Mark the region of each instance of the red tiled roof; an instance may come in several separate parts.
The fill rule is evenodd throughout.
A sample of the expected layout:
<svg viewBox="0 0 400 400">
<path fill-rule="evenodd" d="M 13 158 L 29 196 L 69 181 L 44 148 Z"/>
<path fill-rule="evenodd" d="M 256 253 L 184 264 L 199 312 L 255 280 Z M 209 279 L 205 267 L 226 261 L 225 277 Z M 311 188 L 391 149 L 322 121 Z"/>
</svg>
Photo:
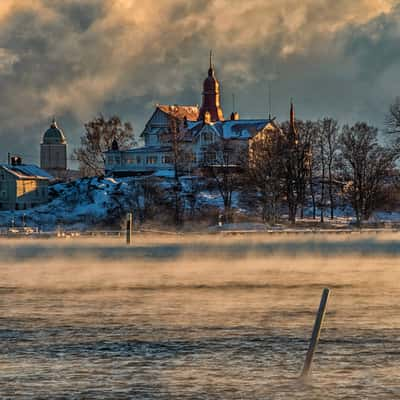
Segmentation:
<svg viewBox="0 0 400 400">
<path fill-rule="evenodd" d="M 186 117 L 188 121 L 197 121 L 198 119 L 199 114 L 199 110 L 198 106 L 192 106 L 172 105 L 157 105 L 157 109 L 158 108 L 162 111 L 170 115 L 179 119 L 184 119 L 184 117 Z"/>
</svg>

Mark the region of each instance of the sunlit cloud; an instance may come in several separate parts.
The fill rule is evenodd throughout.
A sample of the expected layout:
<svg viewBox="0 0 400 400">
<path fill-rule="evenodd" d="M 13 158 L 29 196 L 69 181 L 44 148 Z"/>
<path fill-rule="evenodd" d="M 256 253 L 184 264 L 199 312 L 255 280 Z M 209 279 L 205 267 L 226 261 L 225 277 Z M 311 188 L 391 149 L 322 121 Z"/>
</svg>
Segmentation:
<svg viewBox="0 0 400 400">
<path fill-rule="evenodd" d="M 383 99 L 394 95 L 393 85 L 389 82 L 400 61 L 389 42 L 400 39 L 400 11 L 395 0 L 340 0 L 336 1 L 306 0 L 300 2 L 292 0 L 253 0 L 244 2 L 237 0 L 161 0 L 157 2 L 128 0 L 1 0 L 0 5 L 0 74 L 7 74 L 7 80 L 0 81 L 0 91 L 10 99 L 0 112 L 3 127 L 0 136 L 7 144 L 10 131 L 16 132 L 9 146 L 36 146 L 39 127 L 45 127 L 51 115 L 58 115 L 63 121 L 71 145 L 78 144 L 82 123 L 99 112 L 116 112 L 133 123 L 138 132 L 156 102 L 199 103 L 202 81 L 207 69 L 209 48 L 213 49 L 218 77 L 221 81 L 223 99 L 230 99 L 233 91 L 240 97 L 241 116 L 256 116 L 265 109 L 266 85 L 273 75 L 276 113 L 282 120 L 286 115 L 287 98 L 294 96 L 298 101 L 298 109 L 306 119 L 329 114 L 347 121 L 376 115 Z M 379 49 L 381 56 L 381 70 L 371 79 L 378 70 L 369 52 Z M 350 83 L 352 92 L 345 93 Z"/>
</svg>

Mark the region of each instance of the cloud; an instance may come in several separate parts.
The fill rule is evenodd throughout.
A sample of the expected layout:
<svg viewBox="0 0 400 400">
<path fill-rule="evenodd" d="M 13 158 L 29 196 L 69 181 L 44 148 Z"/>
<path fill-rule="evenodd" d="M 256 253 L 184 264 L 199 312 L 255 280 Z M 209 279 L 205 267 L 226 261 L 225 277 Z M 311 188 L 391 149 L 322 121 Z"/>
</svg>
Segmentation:
<svg viewBox="0 0 400 400">
<path fill-rule="evenodd" d="M 3 48 L 0 48 L 0 76 L 2 75 L 6 75 L 12 73 L 13 67 L 14 64 L 18 62 L 19 58 L 17 54 L 14 54 L 8 50 Z"/>
<path fill-rule="evenodd" d="M 279 119 L 286 118 L 288 98 L 294 96 L 300 117 L 309 118 L 332 115 L 346 122 L 364 118 L 379 124 L 390 100 L 396 93 L 393 83 L 400 64 L 396 46 L 400 37 L 400 12 L 395 0 L 304 0 L 300 2 L 293 0 L 250 0 L 245 2 L 237 0 L 161 0 L 154 2 L 129 0 L 1 0 L 0 7 L 0 77 L 5 74 L 8 79 L 0 79 L 0 90 L 5 101 L 0 109 L 1 126 L 0 134 L 5 154 L 0 154 L 0 160 L 5 159 L 7 151 L 26 153 L 33 161 L 39 152 L 38 142 L 52 115 L 57 115 L 72 147 L 78 144 L 83 123 L 100 111 L 106 114 L 117 113 L 132 122 L 139 132 L 155 103 L 200 103 L 201 82 L 206 74 L 209 48 L 213 48 L 218 77 L 221 81 L 225 114 L 229 114 L 231 93 L 235 92 L 240 113 L 247 118 L 266 114 L 267 80 L 273 80 L 273 109 Z"/>
</svg>

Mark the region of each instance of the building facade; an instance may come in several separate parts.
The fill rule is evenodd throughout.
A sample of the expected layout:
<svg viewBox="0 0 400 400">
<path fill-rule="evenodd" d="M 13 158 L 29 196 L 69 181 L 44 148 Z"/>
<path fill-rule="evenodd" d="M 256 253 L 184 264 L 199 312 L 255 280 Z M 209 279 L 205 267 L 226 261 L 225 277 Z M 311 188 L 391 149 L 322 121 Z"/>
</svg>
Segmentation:
<svg viewBox="0 0 400 400">
<path fill-rule="evenodd" d="M 58 126 L 54 118 L 49 128 L 45 131 L 40 148 L 40 167 L 54 177 L 59 179 L 65 178 L 67 171 L 67 142 L 63 132 Z"/>
<path fill-rule="evenodd" d="M 196 105 L 158 105 L 147 123 L 141 135 L 145 146 L 128 150 L 120 150 L 116 143 L 105 155 L 105 174 L 119 176 L 161 174 L 175 169 L 177 155 L 176 138 L 179 142 L 179 152 L 185 151 L 186 155 L 185 172 L 190 173 L 219 157 L 218 152 L 209 151 L 214 144 L 216 149 L 220 143 L 227 144 L 238 153 L 244 151 L 248 146 L 249 140 L 261 132 L 267 132 L 272 129 L 279 129 L 272 118 L 258 119 L 240 119 L 239 114 L 233 111 L 229 119 L 225 120 L 220 101 L 220 87 L 210 55 L 210 63 L 207 76 L 203 83 L 202 102 L 201 108 Z"/>
<path fill-rule="evenodd" d="M 12 164 L 8 164 L 0 165 L 0 210 L 22 210 L 34 207 L 48 202 L 48 186 L 53 177 L 45 171 L 34 165 L 24 165 L 19 157 L 12 157 Z"/>
</svg>

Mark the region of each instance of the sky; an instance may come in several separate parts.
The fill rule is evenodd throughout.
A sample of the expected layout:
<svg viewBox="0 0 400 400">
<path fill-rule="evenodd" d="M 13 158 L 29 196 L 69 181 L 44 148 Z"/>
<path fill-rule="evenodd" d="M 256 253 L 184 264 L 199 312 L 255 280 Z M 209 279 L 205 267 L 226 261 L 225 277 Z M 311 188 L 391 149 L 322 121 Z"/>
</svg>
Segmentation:
<svg viewBox="0 0 400 400">
<path fill-rule="evenodd" d="M 125 121 L 131 122 L 138 136 L 157 104 L 201 104 L 202 81 L 207 75 L 209 49 L 213 50 L 216 73 L 221 85 L 222 101 L 225 117 L 232 112 L 232 94 L 236 94 L 236 109 L 243 118 L 262 118 L 268 115 L 268 87 L 271 86 L 272 112 L 279 122 L 288 119 L 290 97 L 294 100 L 297 118 L 316 119 L 331 115 L 342 124 L 364 120 L 381 128 L 390 103 L 400 94 L 400 5 L 398 0 L 162 0 L 156 2 L 139 0 L 0 0 L 0 137 L 1 141 L 0 162 L 6 162 L 8 152 L 22 155 L 26 163 L 38 162 L 40 140 L 55 115 L 67 138 L 70 154 L 79 143 L 84 123 L 101 113 L 107 116 L 117 114 Z"/>
</svg>

